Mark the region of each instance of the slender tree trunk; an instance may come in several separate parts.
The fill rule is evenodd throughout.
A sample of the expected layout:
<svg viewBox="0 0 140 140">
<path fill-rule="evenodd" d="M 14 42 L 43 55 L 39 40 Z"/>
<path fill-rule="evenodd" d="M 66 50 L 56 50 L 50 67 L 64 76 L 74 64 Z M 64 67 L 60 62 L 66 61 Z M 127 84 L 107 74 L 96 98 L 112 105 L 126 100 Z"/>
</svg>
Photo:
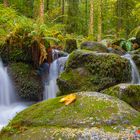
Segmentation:
<svg viewBox="0 0 140 140">
<path fill-rule="evenodd" d="M 58 6 L 61 7 L 61 0 L 58 1 Z"/>
<path fill-rule="evenodd" d="M 98 32 L 97 41 L 101 41 L 102 37 L 102 0 L 99 0 L 98 9 Z"/>
<path fill-rule="evenodd" d="M 40 17 L 40 22 L 43 23 L 44 23 L 44 0 L 40 0 L 40 9 L 39 16 L 40 16 L 39 19 Z"/>
<path fill-rule="evenodd" d="M 49 6 L 50 0 L 47 0 L 46 3 L 47 6 L 46 7 L 47 12 L 49 10 Z"/>
<path fill-rule="evenodd" d="M 119 35 L 121 31 L 122 25 L 122 13 L 120 9 L 122 8 L 122 4 L 121 0 L 117 0 L 116 4 L 117 6 L 116 5 L 117 18 L 118 18 L 117 22 L 116 33 L 116 37 L 117 37 L 121 36 Z"/>
<path fill-rule="evenodd" d="M 85 15 L 86 25 L 88 28 L 88 0 L 85 0 Z"/>
<path fill-rule="evenodd" d="M 65 0 L 62 0 L 62 5 L 61 3 L 62 7 L 62 16 L 64 16 L 65 12 Z M 62 21 L 64 24 L 64 17 L 62 17 Z"/>
<path fill-rule="evenodd" d="M 92 36 L 93 36 L 93 34 L 94 22 L 93 17 L 94 19 L 94 7 L 93 0 L 90 0 L 90 17 L 89 30 L 89 35 Z"/>
<path fill-rule="evenodd" d="M 8 0 L 3 0 L 3 3 L 5 7 L 8 7 L 9 5 Z"/>
<path fill-rule="evenodd" d="M 62 15 L 64 15 L 65 9 L 65 0 L 62 0 Z"/>
</svg>

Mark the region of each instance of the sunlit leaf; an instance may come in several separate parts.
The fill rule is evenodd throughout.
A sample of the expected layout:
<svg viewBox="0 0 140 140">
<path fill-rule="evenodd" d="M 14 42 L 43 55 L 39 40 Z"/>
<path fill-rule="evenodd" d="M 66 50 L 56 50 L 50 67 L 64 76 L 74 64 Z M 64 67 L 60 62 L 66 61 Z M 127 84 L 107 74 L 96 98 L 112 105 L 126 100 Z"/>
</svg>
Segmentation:
<svg viewBox="0 0 140 140">
<path fill-rule="evenodd" d="M 68 95 L 62 98 L 59 102 L 64 103 L 66 105 L 68 105 L 75 101 L 77 97 L 76 98 L 76 94 L 71 94 L 69 95 Z"/>
</svg>

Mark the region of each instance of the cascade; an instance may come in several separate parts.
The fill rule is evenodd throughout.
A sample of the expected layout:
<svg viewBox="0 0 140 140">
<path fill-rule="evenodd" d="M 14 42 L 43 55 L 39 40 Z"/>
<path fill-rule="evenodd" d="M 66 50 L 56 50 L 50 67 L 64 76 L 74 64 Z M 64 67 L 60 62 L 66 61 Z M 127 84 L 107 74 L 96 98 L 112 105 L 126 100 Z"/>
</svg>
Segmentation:
<svg viewBox="0 0 140 140">
<path fill-rule="evenodd" d="M 51 98 L 55 98 L 56 96 L 57 91 L 58 93 L 58 87 L 56 81 L 59 75 L 64 69 L 65 62 L 67 61 L 68 57 L 68 56 L 64 57 L 61 57 L 53 61 L 50 67 L 49 74 L 47 78 L 46 79 L 45 85 L 44 96 L 44 100 Z"/>
<path fill-rule="evenodd" d="M 4 67 L 1 61 L 0 62 L 0 105 L 9 105 L 17 100 L 16 99 L 16 98 L 13 86 L 12 85 L 9 77 L 7 73 L 7 68 Z"/>
<path fill-rule="evenodd" d="M 132 79 L 131 83 L 134 84 L 140 84 L 140 77 L 137 67 L 130 54 L 125 54 L 123 57 L 129 60 L 129 61 L 131 65 L 131 75 Z"/>
<path fill-rule="evenodd" d="M 8 124 L 9 120 L 13 118 L 16 114 L 16 113 L 21 111 L 27 107 L 24 103 L 18 103 L 14 89 L 12 85 L 12 83 L 7 73 L 7 68 L 3 66 L 2 62 L 0 60 L 0 129 L 6 125 Z"/>
</svg>

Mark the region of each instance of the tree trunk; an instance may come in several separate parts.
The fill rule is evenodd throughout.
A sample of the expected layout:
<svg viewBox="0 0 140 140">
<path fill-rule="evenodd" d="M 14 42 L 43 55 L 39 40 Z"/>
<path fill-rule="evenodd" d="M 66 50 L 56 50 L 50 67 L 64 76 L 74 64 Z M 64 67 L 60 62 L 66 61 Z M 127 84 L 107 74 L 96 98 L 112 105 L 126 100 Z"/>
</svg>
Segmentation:
<svg viewBox="0 0 140 140">
<path fill-rule="evenodd" d="M 94 22 L 93 17 L 94 19 L 94 7 L 93 0 L 90 0 L 90 17 L 89 30 L 89 35 L 92 36 L 93 36 L 93 32 Z"/>
<path fill-rule="evenodd" d="M 100 42 L 102 38 L 102 0 L 99 0 L 98 7 L 98 32 L 97 41 Z"/>
<path fill-rule="evenodd" d="M 88 28 L 88 0 L 85 0 L 85 15 L 86 25 Z"/>
<path fill-rule="evenodd" d="M 8 0 L 3 0 L 3 3 L 5 7 L 8 7 L 9 5 Z"/>
<path fill-rule="evenodd" d="M 121 0 L 117 0 L 116 5 L 116 11 L 118 20 L 117 21 L 116 35 L 117 39 L 120 35 L 120 34 L 122 27 L 122 13 L 120 9 L 122 8 L 122 4 Z"/>
<path fill-rule="evenodd" d="M 39 16 L 40 19 L 40 22 L 43 23 L 44 23 L 44 0 L 40 0 L 40 9 L 39 14 L 40 18 Z"/>
<path fill-rule="evenodd" d="M 49 5 L 50 1 L 48 0 L 46 2 L 47 7 L 46 5 L 46 9 L 48 12 L 49 8 Z"/>
<path fill-rule="evenodd" d="M 79 11 L 79 0 L 69 0 L 67 1 L 68 3 L 67 17 L 66 22 L 66 29 L 67 33 L 78 33 L 79 31 L 79 27 L 78 20 L 80 19 L 76 18 L 79 16 L 80 9 Z"/>
<path fill-rule="evenodd" d="M 65 6 L 65 0 L 62 0 L 62 15 L 64 15 L 65 9 L 64 10 Z"/>
<path fill-rule="evenodd" d="M 65 12 L 65 0 L 62 0 L 62 16 L 64 16 Z M 62 21 L 64 24 L 64 17 L 62 17 Z"/>
</svg>

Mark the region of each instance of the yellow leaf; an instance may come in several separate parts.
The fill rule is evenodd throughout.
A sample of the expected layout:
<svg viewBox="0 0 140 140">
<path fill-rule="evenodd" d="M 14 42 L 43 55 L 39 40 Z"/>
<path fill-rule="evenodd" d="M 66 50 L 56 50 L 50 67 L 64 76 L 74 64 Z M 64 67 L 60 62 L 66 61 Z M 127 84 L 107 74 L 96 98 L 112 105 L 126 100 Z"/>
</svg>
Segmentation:
<svg viewBox="0 0 140 140">
<path fill-rule="evenodd" d="M 62 102 L 60 103 L 64 102 L 65 105 L 69 105 L 70 104 L 76 100 L 76 94 L 72 94 L 68 95 L 62 98 L 59 102 Z"/>
</svg>

